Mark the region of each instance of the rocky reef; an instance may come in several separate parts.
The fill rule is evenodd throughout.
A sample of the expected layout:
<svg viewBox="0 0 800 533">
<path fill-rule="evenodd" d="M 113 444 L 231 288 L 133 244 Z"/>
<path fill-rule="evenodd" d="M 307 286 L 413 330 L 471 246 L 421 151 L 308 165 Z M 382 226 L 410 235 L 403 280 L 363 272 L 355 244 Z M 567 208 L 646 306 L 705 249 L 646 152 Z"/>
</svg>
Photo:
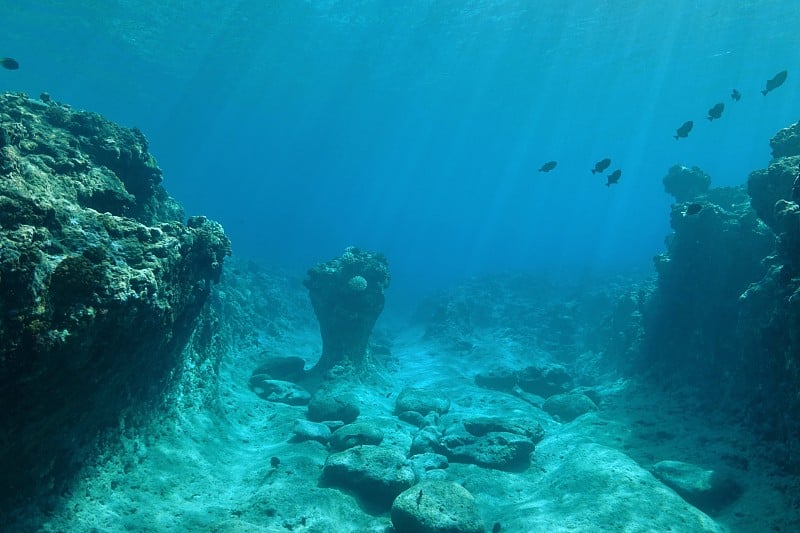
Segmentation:
<svg viewBox="0 0 800 533">
<path fill-rule="evenodd" d="M 665 189 L 676 196 L 671 215 L 672 234 L 667 238 L 667 251 L 656 258 L 657 286 L 646 307 L 643 319 L 644 333 L 640 362 L 647 371 L 689 385 L 693 393 L 707 404 L 728 409 L 756 429 L 762 438 L 780 443 L 783 453 L 773 459 L 795 471 L 800 471 L 800 348 L 800 208 L 792 199 L 792 185 L 798 173 L 800 149 L 800 122 L 779 132 L 772 140 L 773 159 L 767 168 L 751 172 L 746 186 L 727 188 L 708 188 L 708 177 L 701 170 L 675 166 L 664 179 Z M 675 183 L 683 184 L 675 191 Z"/>
<path fill-rule="evenodd" d="M 305 282 L 314 311 L 319 321 L 323 345 L 322 355 L 315 368 L 315 372 L 326 372 L 337 366 L 349 366 L 356 370 L 362 369 L 365 363 L 369 338 L 373 328 L 384 307 L 384 290 L 389 286 L 390 278 L 387 260 L 382 254 L 366 252 L 354 247 L 348 247 L 340 257 L 317 265 L 308 271 L 308 276 Z"/>
<path fill-rule="evenodd" d="M 0 436 L 0 501 L 10 507 L 27 498 L 63 491 L 101 433 L 118 425 L 119 415 L 140 405 L 158 402 L 182 365 L 182 352 L 215 281 L 220 277 L 224 257 L 230 253 L 230 243 L 219 224 L 198 215 L 185 222 L 181 207 L 161 187 L 162 175 L 140 130 L 119 127 L 95 113 L 74 110 L 50 100 L 39 101 L 22 94 L 0 94 L 0 339 Z"/>
</svg>

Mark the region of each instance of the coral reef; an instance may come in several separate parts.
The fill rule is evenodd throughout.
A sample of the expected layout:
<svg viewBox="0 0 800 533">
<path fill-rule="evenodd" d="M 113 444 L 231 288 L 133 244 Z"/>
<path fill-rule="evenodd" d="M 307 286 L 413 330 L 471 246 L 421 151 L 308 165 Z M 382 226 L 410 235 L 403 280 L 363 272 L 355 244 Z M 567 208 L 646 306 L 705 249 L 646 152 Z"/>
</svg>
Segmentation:
<svg viewBox="0 0 800 533">
<path fill-rule="evenodd" d="M 304 281 L 315 313 L 319 321 L 323 345 L 322 355 L 314 370 L 318 372 L 325 372 L 337 366 L 350 367 L 357 370 L 363 368 L 367 354 L 368 341 L 374 325 L 383 309 L 385 300 L 384 293 L 390 281 L 387 259 L 381 254 L 362 251 L 355 247 L 348 247 L 340 257 L 317 265 L 308 271 L 308 277 Z"/>
<path fill-rule="evenodd" d="M 800 208 L 792 199 L 792 185 L 798 173 L 800 146 L 797 141 L 800 123 L 780 131 L 771 142 L 775 158 L 766 169 L 756 170 L 749 177 L 746 191 L 742 188 L 712 189 L 692 199 L 693 205 L 673 205 L 671 223 L 674 233 L 667 238 L 667 252 L 655 258 L 659 284 L 646 308 L 644 319 L 645 331 L 641 363 L 662 380 L 670 376 L 693 387 L 695 395 L 706 398 L 708 405 L 724 406 L 755 429 L 762 439 L 781 442 L 779 457 L 772 458 L 789 471 L 800 472 L 800 333 Z"/>
<path fill-rule="evenodd" d="M 3 406 L 0 429 L 11 438 L 0 440 L 1 501 L 10 506 L 39 492 L 61 492 L 100 433 L 117 425 L 120 414 L 133 406 L 160 401 L 174 373 L 182 368 L 182 352 L 214 283 L 219 279 L 224 257 L 230 253 L 230 244 L 220 225 L 203 217 L 192 217 L 184 224 L 182 210 L 160 185 L 162 176 L 140 131 L 122 128 L 93 113 L 78 111 L 57 103 L 34 100 L 22 94 L 4 94 L 0 96 L 0 339 L 0 402 Z"/>
<path fill-rule="evenodd" d="M 696 166 L 690 168 L 680 165 L 674 165 L 668 170 L 668 174 L 662 180 L 666 192 L 674 197 L 677 202 L 685 202 L 707 192 L 711 183 L 711 177 Z"/>
</svg>

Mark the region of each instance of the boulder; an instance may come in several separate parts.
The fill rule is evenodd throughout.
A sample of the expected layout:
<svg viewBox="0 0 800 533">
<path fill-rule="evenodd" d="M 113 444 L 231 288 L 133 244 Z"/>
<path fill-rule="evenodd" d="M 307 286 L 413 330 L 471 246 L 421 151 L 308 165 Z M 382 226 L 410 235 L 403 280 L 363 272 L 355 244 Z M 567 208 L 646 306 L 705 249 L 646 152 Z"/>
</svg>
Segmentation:
<svg viewBox="0 0 800 533">
<path fill-rule="evenodd" d="M 442 414 L 448 412 L 450 405 L 450 400 L 434 391 L 422 389 L 410 388 L 404 390 L 398 395 L 395 408 L 395 413 L 402 413 L 408 411 L 419 413 L 424 416 L 431 412 Z"/>
<path fill-rule="evenodd" d="M 543 409 L 553 417 L 557 417 L 563 422 L 569 422 L 586 413 L 599 410 L 597 406 L 588 396 L 582 394 L 561 394 L 552 396 L 545 401 Z"/>
<path fill-rule="evenodd" d="M 500 432 L 513 433 L 527 438 L 536 443 L 542 440 L 544 436 L 544 431 L 542 427 L 538 422 L 534 422 L 524 418 L 509 418 L 503 417 L 479 416 L 464 419 L 463 423 L 466 430 L 471 434 L 479 437 L 491 432 Z"/>
<path fill-rule="evenodd" d="M 403 453 L 393 448 L 365 445 L 329 455 L 324 464 L 322 475 L 323 485 L 345 488 L 351 490 L 366 502 L 382 507 L 388 508 L 396 496 L 413 485 L 415 480 L 413 468 Z"/>
<path fill-rule="evenodd" d="M 308 412 L 307 416 L 310 420 L 319 422 L 340 420 L 347 424 L 356 420 L 360 413 L 358 405 L 358 399 L 353 393 L 345 392 L 339 392 L 323 388 L 316 391 L 312 397 L 308 405 Z"/>
<path fill-rule="evenodd" d="M 322 444 L 328 444 L 332 434 L 330 429 L 327 425 L 300 419 L 296 420 L 292 430 L 293 432 L 292 442 L 302 442 L 310 440 L 316 441 Z"/>
<path fill-rule="evenodd" d="M 518 434 L 503 432 L 491 432 L 478 437 L 467 434 L 453 434 L 447 435 L 441 439 L 440 443 L 444 448 L 443 452 L 450 461 L 458 463 L 467 463 L 493 469 L 518 471 L 527 468 L 530 463 L 530 454 L 535 450 L 535 445 L 532 440 Z"/>
<path fill-rule="evenodd" d="M 336 430 L 331 437 L 330 444 L 332 449 L 339 451 L 356 446 L 367 445 L 379 445 L 383 439 L 383 431 L 379 428 L 367 422 L 354 422 L 356 423 L 347 424 Z"/>
<path fill-rule="evenodd" d="M 400 494 L 392 504 L 391 513 L 392 524 L 397 533 L 483 533 L 485 529 L 474 498 L 466 489 L 456 483 L 446 481 L 429 480 L 423 481 Z"/>
<path fill-rule="evenodd" d="M 552 395 L 567 392 L 572 386 L 572 378 L 563 366 L 555 364 L 542 364 L 527 367 L 518 372 L 518 385 L 523 391 L 546 398 Z"/>
</svg>

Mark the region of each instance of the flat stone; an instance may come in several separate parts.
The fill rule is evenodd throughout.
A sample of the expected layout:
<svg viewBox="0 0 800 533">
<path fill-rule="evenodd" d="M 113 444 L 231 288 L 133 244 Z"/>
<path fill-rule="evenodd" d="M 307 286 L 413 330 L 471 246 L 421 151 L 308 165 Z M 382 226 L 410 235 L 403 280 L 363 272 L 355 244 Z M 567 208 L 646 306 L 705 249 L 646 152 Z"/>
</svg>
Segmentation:
<svg viewBox="0 0 800 533">
<path fill-rule="evenodd" d="M 249 384 L 251 389 L 261 398 L 271 402 L 282 403 L 290 405 L 304 405 L 308 403 L 311 397 L 309 393 L 304 389 L 290 382 L 270 379 L 268 375 L 260 374 L 251 377 Z"/>
<path fill-rule="evenodd" d="M 535 443 L 541 441 L 544 436 L 544 430 L 540 424 L 523 418 L 510 418 L 500 417 L 482 416 L 465 419 L 463 422 L 465 429 L 471 434 L 479 437 L 491 432 L 501 432 L 512 433 L 526 437 Z"/>
<path fill-rule="evenodd" d="M 293 428 L 293 442 L 301 442 L 311 440 L 326 444 L 331 440 L 331 430 L 327 425 L 300 419 L 295 421 Z"/>
<path fill-rule="evenodd" d="M 504 391 L 511 391 L 517 384 L 518 379 L 516 371 L 510 368 L 502 367 L 504 368 L 494 368 L 487 371 L 476 374 L 475 379 L 475 383 L 480 387 L 488 389 Z"/>
<path fill-rule="evenodd" d="M 392 523 L 397 533 L 484 533 L 485 529 L 474 498 L 465 488 L 454 482 L 434 480 L 426 480 L 401 493 L 392 504 L 391 515 Z"/>
<path fill-rule="evenodd" d="M 657 463 L 651 468 L 655 477 L 674 490 L 689 503 L 706 512 L 715 513 L 729 504 L 738 499 L 742 492 L 741 486 L 731 477 L 714 470 L 706 469 L 696 465 L 679 461 L 666 460 Z"/>
<path fill-rule="evenodd" d="M 382 430 L 372 424 L 365 422 L 354 422 L 356 423 L 347 424 L 336 430 L 331 437 L 330 444 L 332 449 L 339 451 L 356 446 L 367 445 L 379 445 L 382 441 L 384 436 Z"/>
</svg>

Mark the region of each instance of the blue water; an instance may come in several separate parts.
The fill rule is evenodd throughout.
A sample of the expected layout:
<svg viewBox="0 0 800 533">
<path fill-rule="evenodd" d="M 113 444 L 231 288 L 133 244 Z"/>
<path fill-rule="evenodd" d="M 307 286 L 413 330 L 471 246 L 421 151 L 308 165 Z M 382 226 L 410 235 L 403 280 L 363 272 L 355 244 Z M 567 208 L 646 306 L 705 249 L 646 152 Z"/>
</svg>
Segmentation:
<svg viewBox="0 0 800 533">
<path fill-rule="evenodd" d="M 165 188 L 192 214 L 205 214 L 223 223 L 239 256 L 261 259 L 301 274 L 316 262 L 334 257 L 350 244 L 386 252 L 394 275 L 394 298 L 408 296 L 477 273 L 520 270 L 584 275 L 649 268 L 667 233 L 669 200 L 660 182 L 671 164 L 699 165 L 720 185 L 743 184 L 748 173 L 769 163 L 769 137 L 800 117 L 800 56 L 797 45 L 800 11 L 795 0 L 646 2 L 637 0 L 468 1 L 464 0 L 344 1 L 324 0 L 162 1 L 4 1 L 0 54 L 18 59 L 21 69 L 0 72 L 0 91 L 49 92 L 54 99 L 144 130 L 165 175 Z M 609 188 L 588 170 L 605 156 L 624 172 L 620 184 Z M 767 79 L 784 68 L 790 70 L 787 84 L 765 97 L 758 93 Z M 671 134 L 689 118 L 696 122 L 690 137 L 676 142 Z M 705 112 L 718 101 L 727 104 L 722 120 L 708 123 Z M 541 164 L 554 158 L 560 164 L 550 174 L 536 172 Z M 728 95 L 735 86 L 744 96 L 737 104 Z"/>
</svg>

